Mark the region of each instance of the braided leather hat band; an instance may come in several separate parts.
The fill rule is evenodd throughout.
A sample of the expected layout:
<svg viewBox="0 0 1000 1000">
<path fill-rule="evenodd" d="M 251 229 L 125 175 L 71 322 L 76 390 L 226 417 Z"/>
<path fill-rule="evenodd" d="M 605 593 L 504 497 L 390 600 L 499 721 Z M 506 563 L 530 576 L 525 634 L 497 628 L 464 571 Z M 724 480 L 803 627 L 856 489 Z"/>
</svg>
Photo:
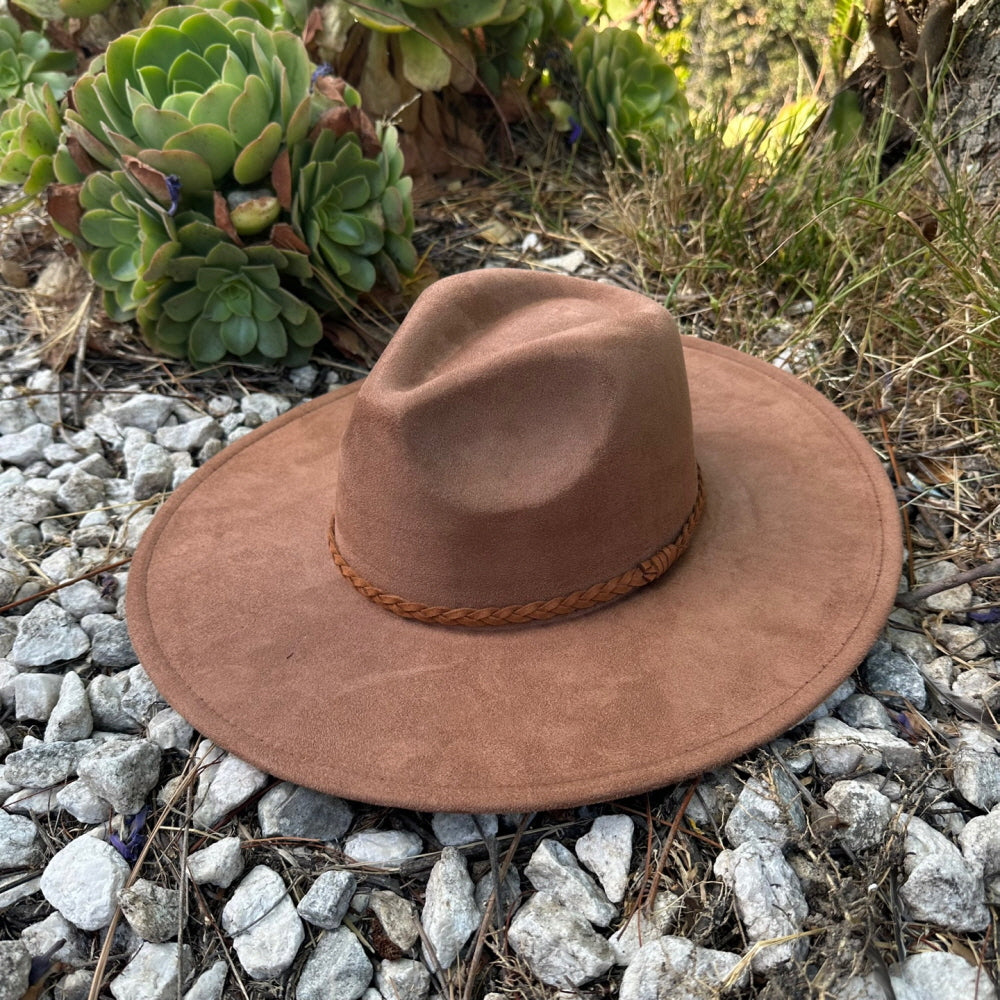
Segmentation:
<svg viewBox="0 0 1000 1000">
<path fill-rule="evenodd" d="M 502 607 L 470 608 L 453 609 L 431 606 L 390 594 L 367 581 L 349 565 L 337 546 L 332 517 L 327 534 L 328 545 L 334 561 L 345 578 L 364 596 L 398 616 L 431 624 L 473 627 L 504 626 L 546 621 L 613 601 L 653 582 L 665 573 L 686 550 L 704 507 L 705 497 L 701 473 L 699 468 L 697 494 L 689 515 L 675 538 L 636 566 L 613 578 L 561 597 Z"/>
</svg>

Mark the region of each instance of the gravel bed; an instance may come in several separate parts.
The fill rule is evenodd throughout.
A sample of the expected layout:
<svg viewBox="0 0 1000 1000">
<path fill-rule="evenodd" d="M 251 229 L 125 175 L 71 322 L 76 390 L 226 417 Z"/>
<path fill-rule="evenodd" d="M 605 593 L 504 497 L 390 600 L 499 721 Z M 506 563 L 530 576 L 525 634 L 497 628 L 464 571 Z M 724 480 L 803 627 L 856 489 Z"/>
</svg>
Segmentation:
<svg viewBox="0 0 1000 1000">
<path fill-rule="evenodd" d="M 310 1000 L 619 996 L 621 1000 L 814 997 L 841 1000 L 995 1000 L 1000 862 L 1000 736 L 991 715 L 1000 705 L 1000 629 L 970 608 L 984 601 L 969 585 L 938 594 L 921 613 L 900 611 L 857 673 L 788 736 L 699 780 L 617 803 L 529 816 L 430 815 L 367 807 L 278 781 L 202 740 L 162 699 L 134 655 L 123 618 L 129 558 L 162 498 L 223 447 L 302 400 L 337 387 L 338 377 L 313 364 L 276 377 L 194 383 L 136 365 L 79 398 L 69 394 L 70 382 L 26 355 L 8 332 L 0 378 L 0 604 L 9 606 L 0 620 L 0 1000 L 47 997 L 85 1000 L 98 974 L 101 995 L 127 1000 L 293 997 Z M 922 582 L 958 571 L 925 549 Z"/>
</svg>

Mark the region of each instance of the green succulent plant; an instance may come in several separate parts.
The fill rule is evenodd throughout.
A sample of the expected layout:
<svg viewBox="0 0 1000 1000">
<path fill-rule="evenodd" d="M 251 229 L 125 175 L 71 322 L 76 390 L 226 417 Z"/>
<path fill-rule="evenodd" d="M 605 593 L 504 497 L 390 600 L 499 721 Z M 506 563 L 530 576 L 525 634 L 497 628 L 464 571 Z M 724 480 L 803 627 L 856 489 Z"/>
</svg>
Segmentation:
<svg viewBox="0 0 1000 1000">
<path fill-rule="evenodd" d="M 167 262 L 181 251 L 172 220 L 160 205 L 151 198 L 123 171 L 105 172 L 100 170 L 87 177 L 79 193 L 79 202 L 82 212 L 79 222 L 79 234 L 85 242 L 81 252 L 87 269 L 103 292 L 103 308 L 114 321 L 123 322 L 133 318 L 139 305 L 165 276 Z"/>
<path fill-rule="evenodd" d="M 505 78 L 521 80 L 527 71 L 529 54 L 534 46 L 549 38 L 571 37 L 577 25 L 575 14 L 568 0 L 538 0 L 523 5 L 523 9 L 513 18 L 492 23 L 482 29 L 482 49 L 478 58 L 478 72 L 485 85 L 495 92 L 499 91 Z"/>
<path fill-rule="evenodd" d="M 118 37 L 73 88 L 75 110 L 67 112 L 67 127 L 93 159 L 112 170 L 123 157 L 133 157 L 162 174 L 176 176 L 186 197 L 203 196 L 228 183 L 254 185 L 267 177 L 282 147 L 303 141 L 309 129 L 311 111 L 310 88 L 312 67 L 301 40 L 284 31 L 272 31 L 249 17 L 232 17 L 224 10 L 186 6 L 163 8 L 147 26 Z"/>
<path fill-rule="evenodd" d="M 291 209 L 292 222 L 314 255 L 317 281 L 338 302 L 354 298 L 358 292 L 370 291 L 380 275 L 390 286 L 399 288 L 399 272 L 410 273 L 416 268 L 416 255 L 410 239 L 413 229 L 411 178 L 403 175 L 403 159 L 394 127 L 380 124 L 377 133 L 380 150 L 372 157 L 365 157 L 358 134 L 351 131 L 339 136 L 331 129 L 322 129 L 313 143 L 300 146 L 293 157 L 292 172 L 297 182 Z"/>
<path fill-rule="evenodd" d="M 273 29 L 280 18 L 283 4 L 278 0 L 271 4 L 263 0 L 193 0 L 193 5 L 205 9 L 214 9 L 222 11 L 232 17 L 245 17 L 257 20 L 260 24 L 269 29 Z"/>
<path fill-rule="evenodd" d="M 307 281 L 313 272 L 305 255 L 270 245 L 254 245 L 242 248 L 230 242 L 221 230 L 190 212 L 179 218 L 176 232 L 181 251 L 165 263 L 166 281 L 140 305 L 137 315 L 143 336 L 153 349 L 198 363 L 216 363 L 229 355 L 252 362 L 277 361 L 290 365 L 303 364 L 322 335 L 321 319 L 312 307 L 281 285 L 288 280 Z"/>
<path fill-rule="evenodd" d="M 62 98 L 71 84 L 67 73 L 73 72 L 77 63 L 74 53 L 52 49 L 47 39 L 37 31 L 22 31 L 16 20 L 8 15 L 0 15 L 0 108 L 21 95 L 28 84 L 48 85 L 56 99 Z"/>
<path fill-rule="evenodd" d="M 581 89 L 580 121 L 583 127 L 595 141 L 607 143 L 614 152 L 635 161 L 646 144 L 660 145 L 688 126 L 688 105 L 677 76 L 660 54 L 634 31 L 610 27 L 600 31 L 584 26 L 572 42 L 572 58 Z"/>
<path fill-rule="evenodd" d="M 20 185 L 27 201 L 37 196 L 50 184 L 57 180 L 67 184 L 81 181 L 84 177 L 60 141 L 62 121 L 61 112 L 50 87 L 28 84 L 22 97 L 11 102 L 0 117 L 0 183 Z"/>
<path fill-rule="evenodd" d="M 477 72 L 489 88 L 498 90 L 505 76 L 519 78 L 524 74 L 526 53 L 549 29 L 557 25 L 569 32 L 574 16 L 567 0 L 373 0 L 358 5 L 347 0 L 328 0 L 323 6 L 324 28 L 319 40 L 325 56 L 332 64 L 345 44 L 348 31 L 356 23 L 388 38 L 388 59 L 401 80 L 420 91 L 436 91 L 450 85 L 464 92 L 472 88 Z M 382 58 L 369 57 L 369 64 L 381 71 Z"/>
</svg>

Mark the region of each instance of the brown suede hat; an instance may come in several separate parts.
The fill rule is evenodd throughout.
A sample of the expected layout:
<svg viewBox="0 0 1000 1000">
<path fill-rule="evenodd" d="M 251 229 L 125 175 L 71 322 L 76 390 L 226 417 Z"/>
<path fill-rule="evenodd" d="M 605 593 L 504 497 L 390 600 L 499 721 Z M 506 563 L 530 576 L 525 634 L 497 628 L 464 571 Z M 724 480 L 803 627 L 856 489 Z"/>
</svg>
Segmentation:
<svg viewBox="0 0 1000 1000">
<path fill-rule="evenodd" d="M 127 613 L 134 646 L 154 683 L 180 713 L 219 745 L 280 778 L 356 800 L 423 810 L 485 812 L 533 810 L 594 802 L 657 788 L 732 759 L 800 721 L 858 665 L 884 625 L 896 591 L 902 556 L 898 514 L 892 490 L 875 454 L 849 420 L 813 389 L 758 359 L 680 334 L 668 313 L 643 295 L 582 279 L 498 268 L 441 279 L 422 294 L 369 378 L 292 410 L 233 444 L 193 475 L 162 507 L 142 540 L 130 572 Z"/>
</svg>

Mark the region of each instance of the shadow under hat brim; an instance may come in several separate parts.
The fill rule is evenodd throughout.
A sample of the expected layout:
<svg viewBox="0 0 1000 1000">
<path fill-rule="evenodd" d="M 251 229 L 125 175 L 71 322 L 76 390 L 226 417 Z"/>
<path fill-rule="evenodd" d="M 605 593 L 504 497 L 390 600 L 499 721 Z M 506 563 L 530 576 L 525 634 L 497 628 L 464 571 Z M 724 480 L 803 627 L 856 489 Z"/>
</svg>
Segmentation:
<svg viewBox="0 0 1000 1000">
<path fill-rule="evenodd" d="M 371 603 L 343 579 L 325 544 L 338 476 L 337 444 L 354 407 L 356 384 L 296 408 L 226 449 L 189 479 L 159 510 L 134 557 L 127 594 L 127 618 L 135 650 L 152 680 L 177 711 L 220 746 L 279 778 L 351 799 L 418 810 L 468 812 L 529 811 L 601 801 L 663 786 L 735 758 L 798 723 L 862 660 L 886 621 L 897 587 L 902 555 L 898 513 L 892 489 L 874 453 L 848 419 L 812 389 L 770 365 L 718 345 L 683 337 L 694 419 L 695 446 L 708 500 L 688 551 L 660 581 L 595 612 L 538 625 L 469 630 L 404 621 Z"/>
</svg>

